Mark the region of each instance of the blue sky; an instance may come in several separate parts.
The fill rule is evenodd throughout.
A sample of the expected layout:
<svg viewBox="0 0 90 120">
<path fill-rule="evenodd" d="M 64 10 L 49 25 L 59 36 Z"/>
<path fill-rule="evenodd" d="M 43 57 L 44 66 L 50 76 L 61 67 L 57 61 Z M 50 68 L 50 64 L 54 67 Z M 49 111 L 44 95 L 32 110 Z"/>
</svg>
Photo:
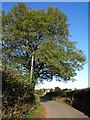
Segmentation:
<svg viewBox="0 0 90 120">
<path fill-rule="evenodd" d="M 53 2 L 41 2 L 43 3 L 37 2 L 33 2 L 29 3 L 25 3 L 29 6 L 35 9 L 47 9 L 49 5 L 50 6 L 57 7 L 64 13 L 65 13 L 68 18 L 68 22 L 70 25 L 70 34 L 73 36 L 69 39 L 77 42 L 77 48 L 83 50 L 85 54 L 87 59 L 88 59 L 88 3 L 86 2 L 55 2 L 57 3 Z M 46 82 L 42 85 L 40 85 L 37 87 L 44 88 L 42 87 L 46 88 L 58 86 L 62 88 L 73 88 L 71 89 L 78 88 L 83 88 L 88 87 L 88 63 L 83 67 L 85 68 L 81 71 L 77 72 L 78 73 L 76 77 L 75 77 L 77 81 L 73 82 L 63 83 L 65 82 L 60 83 L 62 82 L 55 82 L 55 79 L 53 82 L 49 83 Z M 6 13 L 12 8 L 14 4 L 17 4 L 13 2 L 11 3 L 12 2 L 7 3 L 3 2 L 5 3 L 2 3 L 2 9 L 6 11 Z"/>
</svg>

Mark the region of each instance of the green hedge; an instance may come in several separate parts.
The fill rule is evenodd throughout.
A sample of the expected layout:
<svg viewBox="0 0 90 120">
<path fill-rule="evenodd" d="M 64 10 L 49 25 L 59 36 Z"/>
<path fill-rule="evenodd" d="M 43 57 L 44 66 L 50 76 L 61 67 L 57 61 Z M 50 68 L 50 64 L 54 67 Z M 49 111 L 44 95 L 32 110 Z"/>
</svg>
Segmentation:
<svg viewBox="0 0 90 120">
<path fill-rule="evenodd" d="M 23 80 L 19 79 L 19 78 L 16 73 L 13 73 L 13 71 L 9 71 L 7 72 L 3 71 L 2 76 L 2 119 L 5 120 L 21 120 L 21 119 L 23 120 L 25 115 L 27 111 L 33 107 L 35 100 L 35 96 L 31 93 L 30 92 L 30 85 L 26 84 Z M 15 78 L 14 76 L 15 74 Z"/>
<path fill-rule="evenodd" d="M 77 109 L 83 112 L 89 116 L 90 116 L 90 88 L 85 88 L 87 89 L 83 89 L 75 92 L 73 95 L 74 100 L 72 102 L 72 106 Z"/>
</svg>

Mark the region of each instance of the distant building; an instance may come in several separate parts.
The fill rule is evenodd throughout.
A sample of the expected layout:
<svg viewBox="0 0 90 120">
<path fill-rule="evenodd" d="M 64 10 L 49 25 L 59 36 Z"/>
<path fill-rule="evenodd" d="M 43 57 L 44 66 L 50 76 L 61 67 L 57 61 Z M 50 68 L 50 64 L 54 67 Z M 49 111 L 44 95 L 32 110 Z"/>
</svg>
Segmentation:
<svg viewBox="0 0 90 120">
<path fill-rule="evenodd" d="M 50 92 L 51 88 L 47 89 L 44 89 L 44 91 L 45 91 L 43 95 L 44 95 L 49 92 Z"/>
</svg>

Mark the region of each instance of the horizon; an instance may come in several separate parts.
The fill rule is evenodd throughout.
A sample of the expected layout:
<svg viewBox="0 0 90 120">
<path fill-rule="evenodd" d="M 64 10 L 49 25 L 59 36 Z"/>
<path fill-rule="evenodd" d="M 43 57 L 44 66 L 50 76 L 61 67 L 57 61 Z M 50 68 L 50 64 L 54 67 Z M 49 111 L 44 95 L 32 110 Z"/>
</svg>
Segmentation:
<svg viewBox="0 0 90 120">
<path fill-rule="evenodd" d="M 61 88 L 59 87 L 61 90 L 67 89 L 70 90 L 80 90 L 90 88 L 90 87 L 82 88 L 77 88 L 79 89 L 75 88 L 71 89 L 72 88 Z M 56 87 L 53 88 L 44 88 L 34 89 L 36 90 L 49 89 L 53 89 L 54 91 L 55 88 Z M 55 86 L 57 87 L 59 86 Z"/>
</svg>

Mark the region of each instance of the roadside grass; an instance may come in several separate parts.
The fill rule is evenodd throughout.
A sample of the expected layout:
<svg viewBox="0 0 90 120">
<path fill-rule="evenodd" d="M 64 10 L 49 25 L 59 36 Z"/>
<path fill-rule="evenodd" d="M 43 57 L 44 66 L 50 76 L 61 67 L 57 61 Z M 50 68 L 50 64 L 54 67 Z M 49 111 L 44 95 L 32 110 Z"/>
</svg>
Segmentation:
<svg viewBox="0 0 90 120">
<path fill-rule="evenodd" d="M 32 120 L 32 118 L 34 118 L 36 116 L 40 109 L 41 105 L 40 103 L 37 103 L 32 109 L 31 111 L 28 111 L 27 115 L 26 115 L 24 120 Z"/>
<path fill-rule="evenodd" d="M 30 112 L 29 110 L 24 120 L 33 120 L 37 118 L 43 118 L 44 118 L 45 114 L 45 109 L 43 105 L 39 102 L 38 102 Z M 42 119 L 40 119 L 40 120 L 41 120 Z"/>
<path fill-rule="evenodd" d="M 44 105 L 41 105 L 39 112 L 36 114 L 35 118 L 40 118 L 40 119 L 41 120 L 41 118 L 46 118 L 45 117 L 46 111 Z"/>
</svg>

